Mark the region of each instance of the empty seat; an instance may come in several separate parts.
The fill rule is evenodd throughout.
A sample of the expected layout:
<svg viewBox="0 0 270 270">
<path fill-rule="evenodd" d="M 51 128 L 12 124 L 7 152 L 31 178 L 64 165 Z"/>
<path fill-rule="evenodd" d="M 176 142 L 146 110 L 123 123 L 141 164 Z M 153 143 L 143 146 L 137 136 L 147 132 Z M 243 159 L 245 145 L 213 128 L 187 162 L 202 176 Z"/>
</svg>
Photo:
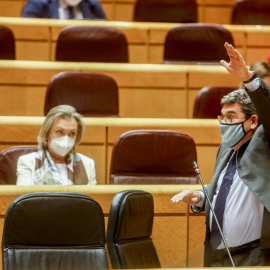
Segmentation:
<svg viewBox="0 0 270 270">
<path fill-rule="evenodd" d="M 268 0 L 236 0 L 233 7 L 232 15 L 231 20 L 231 24 L 242 25 L 270 25 L 270 1 Z"/>
<path fill-rule="evenodd" d="M 135 2 L 134 15 L 133 21 L 146 22 L 165 22 L 186 23 L 197 22 L 197 5 L 195 0 L 165 0 L 167 1 L 161 0 L 138 0 Z"/>
<path fill-rule="evenodd" d="M 44 115 L 47 115 L 50 109 L 58 105 L 67 104 L 75 107 L 77 111 L 84 116 L 101 117 L 117 117 L 119 113 L 118 87 L 117 84 L 113 78 L 103 74 L 80 72 L 61 72 L 52 77 L 48 85 L 45 99 L 44 110 Z"/>
<path fill-rule="evenodd" d="M 229 30 L 220 25 L 212 24 L 197 24 L 184 24 L 170 30 L 166 37 L 164 51 L 164 63 L 187 64 L 219 64 L 221 59 L 229 61 L 229 58 L 226 51 L 224 47 L 225 41 L 233 45 L 233 38 Z"/>
<path fill-rule="evenodd" d="M 57 61 L 89 62 L 104 62 L 127 63 L 129 62 L 128 55 L 128 46 L 126 38 L 123 32 L 118 29 L 112 27 L 100 26 L 70 26 L 63 29 L 59 35 L 57 42 L 56 53 L 56 57 L 55 57 Z"/>
<path fill-rule="evenodd" d="M 32 152 L 36 152 L 39 148 L 36 146 L 15 146 L 7 149 L 3 151 L 0 155 L 0 184 L 3 185 L 16 185 L 17 177 L 16 173 L 17 165 L 18 158 L 22 155 L 24 155 Z"/>
<path fill-rule="evenodd" d="M 5 60 L 14 60 L 16 59 L 15 54 L 15 39 L 12 30 L 5 26 L 1 25 L 0 26 L 0 59 Z"/>
<path fill-rule="evenodd" d="M 3 232 L 2 244 L 3 266 L 4 270 L 26 269 L 31 270 L 37 269 L 42 270 L 52 269 L 65 270 L 92 269 L 108 269 L 108 261 L 105 246 L 105 235 L 104 216 L 101 207 L 97 202 L 87 195 L 76 193 L 61 193 L 54 192 L 50 193 L 32 193 L 21 196 L 11 203 L 6 213 Z"/>
<path fill-rule="evenodd" d="M 193 139 L 189 136 L 180 132 L 165 130 L 134 130 L 123 133 L 114 144 L 111 160 L 110 175 L 110 184 L 197 184 L 197 179 L 193 167 L 193 161 L 196 161 L 196 147 Z"/>
<path fill-rule="evenodd" d="M 217 118 L 217 116 L 221 114 L 221 111 L 222 107 L 220 103 L 221 99 L 226 95 L 235 90 L 239 88 L 235 86 L 230 87 L 228 86 L 215 86 L 213 87 L 205 87 L 200 90 L 197 95 L 195 101 L 193 113 L 193 118 Z"/>
<path fill-rule="evenodd" d="M 116 194 L 112 201 L 109 214 L 107 233 L 107 245 L 113 269 L 135 269 L 156 268 L 160 268 L 160 264 L 155 247 L 151 238 L 153 225 L 154 213 L 154 204 L 152 195 L 147 192 L 139 190 L 127 190 Z"/>
</svg>

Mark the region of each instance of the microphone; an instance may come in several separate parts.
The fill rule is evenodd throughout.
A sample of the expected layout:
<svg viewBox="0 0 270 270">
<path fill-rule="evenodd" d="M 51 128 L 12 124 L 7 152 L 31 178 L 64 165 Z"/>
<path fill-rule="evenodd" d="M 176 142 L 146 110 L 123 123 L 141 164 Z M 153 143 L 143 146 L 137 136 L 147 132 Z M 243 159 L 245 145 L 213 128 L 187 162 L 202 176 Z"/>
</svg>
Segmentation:
<svg viewBox="0 0 270 270">
<path fill-rule="evenodd" d="M 210 206 L 211 211 L 216 222 L 220 233 L 224 244 L 228 254 L 230 260 L 233 267 L 235 267 L 235 265 L 233 261 L 232 257 L 227 244 L 226 240 L 224 236 L 221 228 L 215 213 L 214 210 L 214 209 L 211 203 L 206 189 L 204 183 L 200 174 L 200 171 L 196 161 L 194 161 L 193 164 L 194 169 L 197 174 L 197 176 L 203 188 L 204 193 L 208 202 Z"/>
</svg>

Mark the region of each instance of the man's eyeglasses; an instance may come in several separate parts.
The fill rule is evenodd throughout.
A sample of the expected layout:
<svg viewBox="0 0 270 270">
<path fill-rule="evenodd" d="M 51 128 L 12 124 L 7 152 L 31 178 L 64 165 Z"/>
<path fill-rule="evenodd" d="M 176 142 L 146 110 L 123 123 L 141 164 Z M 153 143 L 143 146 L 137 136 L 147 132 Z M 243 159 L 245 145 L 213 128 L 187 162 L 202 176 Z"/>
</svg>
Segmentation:
<svg viewBox="0 0 270 270">
<path fill-rule="evenodd" d="M 238 116 L 228 116 L 218 115 L 217 118 L 221 124 L 222 123 L 231 124 L 235 122 L 234 120 L 239 118 L 243 118 L 247 119 L 251 116 L 250 115 Z"/>
</svg>

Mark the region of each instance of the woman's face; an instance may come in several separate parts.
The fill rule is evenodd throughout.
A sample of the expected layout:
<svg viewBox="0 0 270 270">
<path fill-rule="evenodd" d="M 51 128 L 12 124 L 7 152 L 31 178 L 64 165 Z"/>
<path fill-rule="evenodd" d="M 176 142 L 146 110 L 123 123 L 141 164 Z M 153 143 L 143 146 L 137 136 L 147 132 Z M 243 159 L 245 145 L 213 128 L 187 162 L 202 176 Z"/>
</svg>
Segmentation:
<svg viewBox="0 0 270 270">
<path fill-rule="evenodd" d="M 47 138 L 48 142 L 48 149 L 51 155 L 53 152 L 50 146 L 51 142 L 53 138 L 58 138 L 63 136 L 67 136 L 75 141 L 76 141 L 78 129 L 78 125 L 76 120 L 74 119 L 76 118 L 66 119 L 60 118 L 56 118 L 53 122 L 52 126 Z"/>
</svg>

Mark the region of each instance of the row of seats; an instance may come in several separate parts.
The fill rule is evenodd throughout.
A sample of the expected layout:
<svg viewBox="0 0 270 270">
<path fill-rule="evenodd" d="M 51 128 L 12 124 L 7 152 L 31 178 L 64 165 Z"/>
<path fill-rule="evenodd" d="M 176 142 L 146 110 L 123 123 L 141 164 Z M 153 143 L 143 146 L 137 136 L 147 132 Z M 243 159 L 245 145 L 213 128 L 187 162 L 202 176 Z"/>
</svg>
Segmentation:
<svg viewBox="0 0 270 270">
<path fill-rule="evenodd" d="M 153 225 L 154 211 L 153 197 L 150 193 L 139 190 L 127 190 L 116 194 L 112 201 L 109 214 L 107 232 L 107 237 L 105 237 L 105 228 L 103 210 L 96 200 L 86 195 L 77 193 L 32 193 L 21 196 L 11 203 L 6 213 L 2 242 L 3 270 L 26 269 L 31 270 L 38 269 L 42 270 L 49 269 L 67 270 L 88 269 L 109 269 L 108 257 L 105 247 L 106 241 L 112 267 L 116 269 L 161 268 L 159 259 L 151 237 Z"/>
<path fill-rule="evenodd" d="M 167 130 L 133 130 L 124 133 L 118 138 L 114 145 L 111 158 L 110 177 L 110 184 L 198 184 L 195 172 L 192 165 L 193 161 L 197 161 L 197 156 L 196 147 L 193 138 L 188 135 L 179 132 Z M 15 146 L 7 149 L 0 154 L 0 184 L 7 185 L 16 185 L 16 173 L 17 161 L 20 156 L 29 153 L 37 151 L 37 146 Z"/>
<path fill-rule="evenodd" d="M 59 35 L 57 42 L 55 57 L 56 61 L 81 62 L 101 62 L 106 63 L 110 62 L 119 63 L 129 63 L 128 45 L 127 40 L 124 34 L 121 30 L 112 27 L 100 26 L 70 26 L 63 29 Z M 183 64 L 219 64 L 220 59 L 229 60 L 223 43 L 227 42 L 234 45 L 233 38 L 231 32 L 222 26 L 214 24 L 192 24 L 184 24 L 170 30 L 167 35 L 164 47 L 164 63 Z M 15 43 L 12 31 L 4 26 L 0 26 L 0 59 L 15 59 Z"/>
</svg>

